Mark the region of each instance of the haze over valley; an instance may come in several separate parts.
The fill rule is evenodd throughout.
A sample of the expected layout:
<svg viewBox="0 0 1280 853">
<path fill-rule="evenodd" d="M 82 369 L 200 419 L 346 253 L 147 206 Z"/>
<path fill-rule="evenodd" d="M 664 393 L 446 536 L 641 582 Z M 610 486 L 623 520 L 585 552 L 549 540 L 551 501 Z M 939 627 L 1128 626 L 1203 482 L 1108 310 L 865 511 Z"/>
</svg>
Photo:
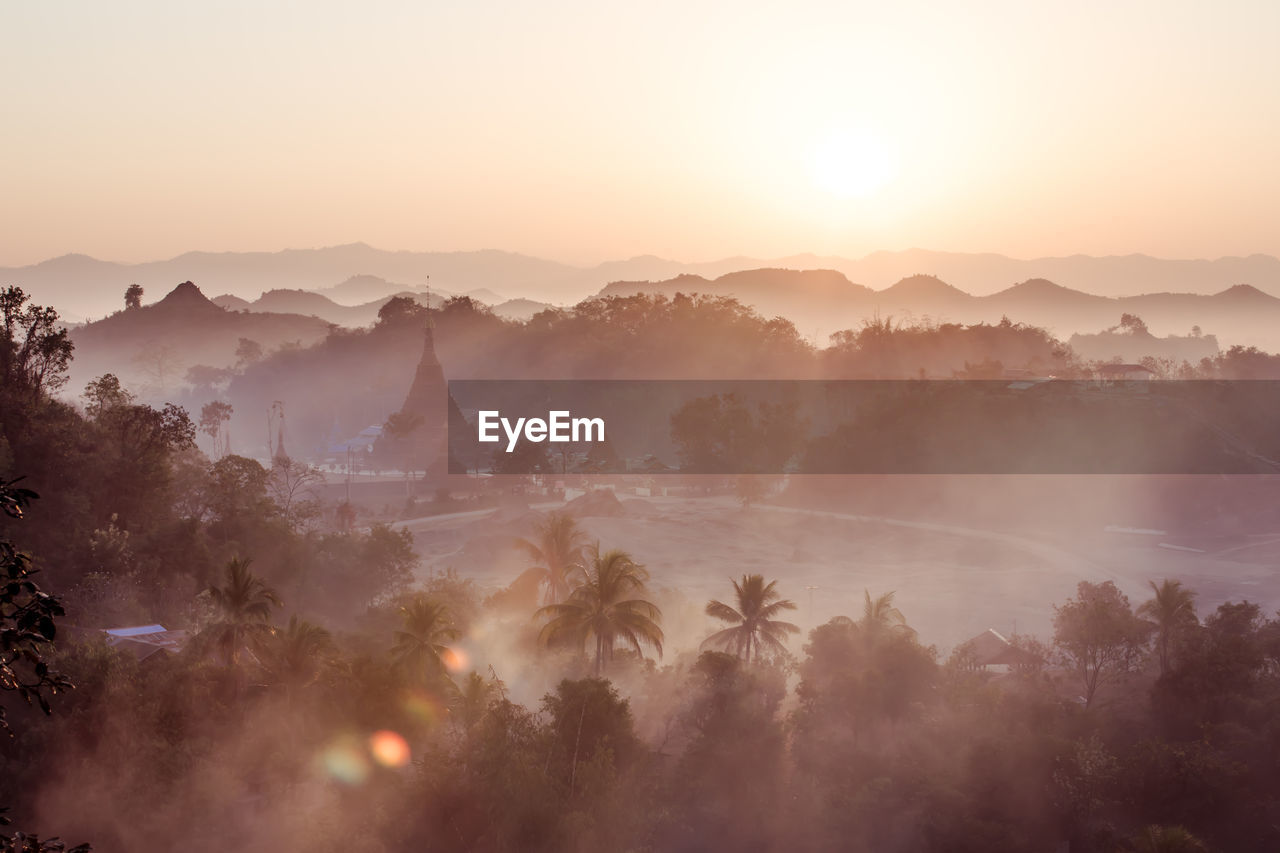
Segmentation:
<svg viewBox="0 0 1280 853">
<path fill-rule="evenodd" d="M 586 3 L 183 4 L 128 0 L 111 4 L 13 4 L 0 18 L 0 69 L 6 88 L 0 208 L 0 850 L 27 853 L 412 853 L 1248 853 L 1280 849 L 1280 122 L 1280 4 L 825 2 Z"/>
</svg>

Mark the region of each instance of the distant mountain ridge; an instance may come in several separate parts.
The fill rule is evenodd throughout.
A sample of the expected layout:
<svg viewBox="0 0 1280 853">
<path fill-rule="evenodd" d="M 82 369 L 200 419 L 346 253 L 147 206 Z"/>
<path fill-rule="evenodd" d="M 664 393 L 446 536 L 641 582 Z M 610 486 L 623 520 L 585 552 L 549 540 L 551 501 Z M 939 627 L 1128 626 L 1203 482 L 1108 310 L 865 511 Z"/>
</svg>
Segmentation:
<svg viewBox="0 0 1280 853">
<path fill-rule="evenodd" d="M 327 248 L 237 253 L 191 252 L 166 260 L 134 264 L 116 263 L 73 254 L 22 267 L 0 268 L 0 284 L 14 284 L 71 316 L 100 317 L 122 306 L 124 288 L 136 282 L 152 293 L 167 292 L 180 281 L 196 281 L 207 293 L 224 293 L 250 300 L 270 290 L 312 290 L 346 304 L 364 303 L 391 293 L 426 288 L 462 294 L 486 288 L 506 299 L 525 299 L 556 304 L 574 304 L 613 281 L 665 281 L 687 273 L 712 281 L 730 273 L 769 268 L 837 272 L 850 281 L 881 290 L 917 274 L 930 275 L 966 293 L 985 296 L 1009 289 L 1015 283 L 1040 278 L 1077 291 L 1109 297 L 1165 292 L 1213 294 L 1238 284 L 1249 284 L 1265 293 L 1280 293 L 1280 259 L 1266 255 L 1200 260 L 1169 260 L 1140 255 L 1098 257 L 1076 256 L 1022 260 L 995 254 L 968 254 L 917 249 L 872 253 L 858 260 L 805 254 L 773 259 L 737 257 L 692 264 L 647 255 L 583 267 L 503 251 L 437 252 L 389 251 L 355 243 Z M 364 289 L 376 277 L 392 289 L 377 294 Z"/>
<path fill-rule="evenodd" d="M 1076 332 L 1094 333 L 1115 326 L 1124 313 L 1138 314 L 1157 335 L 1186 334 L 1195 326 L 1214 334 L 1227 345 L 1239 343 L 1280 351 L 1280 299 L 1249 285 L 1235 285 L 1213 294 L 1157 293 L 1117 297 L 1100 296 L 1075 290 L 1038 277 L 987 295 L 973 295 L 934 276 L 914 274 L 878 291 L 850 281 L 837 271 L 762 269 L 709 279 L 688 274 L 660 282 L 614 282 L 601 289 L 600 296 L 624 296 L 636 293 L 672 295 L 677 293 L 734 296 L 764 314 L 783 316 L 793 321 L 801 333 L 822 344 L 831 332 L 860 326 L 865 320 L 876 317 L 915 322 L 997 323 L 1004 318 L 1045 328 L 1063 341 Z"/>
<path fill-rule="evenodd" d="M 296 289 L 276 289 L 265 292 L 255 300 L 251 301 L 229 294 L 213 297 L 212 303 L 231 311 L 246 311 L 260 313 L 286 313 L 317 317 L 327 322 L 349 327 L 366 326 L 376 322 L 379 310 L 391 299 L 397 297 L 409 298 L 420 304 L 438 308 L 454 294 L 440 290 L 394 290 L 395 285 L 373 276 L 362 276 L 346 281 L 343 285 L 320 292 Z M 525 320 L 550 305 L 529 300 L 508 300 L 488 289 L 478 289 L 463 295 L 489 306 L 496 314 L 510 319 Z M 333 293 L 350 298 L 363 294 L 387 294 L 358 304 L 344 304 L 331 297 Z"/>
</svg>

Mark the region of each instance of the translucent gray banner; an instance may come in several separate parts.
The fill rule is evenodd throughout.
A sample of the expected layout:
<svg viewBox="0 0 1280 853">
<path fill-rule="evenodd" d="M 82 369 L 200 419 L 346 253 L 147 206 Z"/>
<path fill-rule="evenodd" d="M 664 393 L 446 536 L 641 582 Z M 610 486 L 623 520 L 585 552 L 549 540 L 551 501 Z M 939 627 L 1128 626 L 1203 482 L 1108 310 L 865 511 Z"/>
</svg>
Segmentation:
<svg viewBox="0 0 1280 853">
<path fill-rule="evenodd" d="M 449 382 L 448 448 L 450 473 L 715 474 L 977 474 L 1273 474 L 1280 470 L 1280 381 L 1156 381 L 1121 374 L 1106 382 L 1026 378 L 984 381 L 911 380 L 907 381 L 582 381 L 458 380 Z"/>
</svg>

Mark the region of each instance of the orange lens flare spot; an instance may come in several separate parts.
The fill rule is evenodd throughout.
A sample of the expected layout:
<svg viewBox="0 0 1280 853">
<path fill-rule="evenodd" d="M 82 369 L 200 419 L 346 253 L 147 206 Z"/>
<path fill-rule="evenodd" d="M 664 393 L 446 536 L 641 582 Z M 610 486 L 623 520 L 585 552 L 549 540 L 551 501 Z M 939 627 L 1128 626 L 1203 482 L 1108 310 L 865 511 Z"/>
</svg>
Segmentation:
<svg viewBox="0 0 1280 853">
<path fill-rule="evenodd" d="M 411 756 L 409 745 L 402 736 L 395 732 L 382 729 L 369 737 L 369 749 L 375 761 L 383 767 L 394 768 L 404 767 L 409 763 Z"/>
<path fill-rule="evenodd" d="M 451 672 L 456 673 L 464 671 L 470 664 L 469 656 L 462 650 L 457 648 L 447 648 L 441 656 L 442 661 L 447 669 Z"/>
</svg>

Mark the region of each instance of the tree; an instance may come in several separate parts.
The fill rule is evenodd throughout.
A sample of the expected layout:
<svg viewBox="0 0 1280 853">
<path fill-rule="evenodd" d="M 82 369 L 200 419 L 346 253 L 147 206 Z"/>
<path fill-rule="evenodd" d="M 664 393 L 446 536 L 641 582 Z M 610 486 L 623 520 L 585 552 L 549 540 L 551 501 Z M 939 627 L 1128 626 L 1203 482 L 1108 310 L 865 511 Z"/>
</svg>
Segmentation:
<svg viewBox="0 0 1280 853">
<path fill-rule="evenodd" d="M 1143 320 L 1135 314 L 1123 313 L 1119 323 L 1119 327 L 1130 334 L 1137 336 L 1147 336 L 1150 334 L 1147 326 Z"/>
<path fill-rule="evenodd" d="M 377 318 L 376 327 L 387 328 L 412 324 L 418 326 L 422 326 L 430 315 L 429 309 L 410 297 L 404 296 L 394 296 L 389 299 L 379 308 Z"/>
<path fill-rule="evenodd" d="M 405 412 L 395 412 L 389 416 L 383 426 L 383 434 L 374 447 L 374 455 L 380 464 L 385 464 L 391 467 L 398 467 L 405 472 L 406 497 L 411 497 L 411 484 L 413 472 L 417 469 L 419 461 L 415 443 L 413 439 L 425 422 L 424 416 Z M 423 464 L 427 464 L 426 460 L 422 460 Z"/>
<path fill-rule="evenodd" d="M 232 454 L 221 458 L 209 466 L 207 479 L 204 485 L 204 502 L 213 518 L 219 523 L 225 541 L 243 534 L 249 526 L 278 511 L 267 495 L 269 472 L 256 460 Z"/>
<path fill-rule="evenodd" d="M 671 440 L 676 446 L 681 469 L 692 473 L 781 473 L 787 462 L 802 448 L 806 425 L 798 416 L 796 404 L 759 402 L 753 409 L 735 393 L 694 399 L 683 405 L 670 418 Z"/>
<path fill-rule="evenodd" d="M 113 374 L 107 373 L 87 384 L 83 396 L 86 402 L 86 414 L 95 421 L 101 421 L 108 412 L 119 407 L 131 405 L 134 400 L 133 395 L 123 388 L 118 378 Z"/>
<path fill-rule="evenodd" d="M 326 661 L 334 652 L 332 637 L 326 629 L 293 615 L 285 629 L 272 628 L 262 634 L 256 649 L 268 683 L 280 686 L 291 701 L 295 693 L 316 681 Z"/>
<path fill-rule="evenodd" d="M 13 691 L 27 704 L 37 704 L 46 715 L 52 713 L 47 697 L 74 687 L 69 678 L 52 667 L 46 657 L 57 634 L 55 618 L 66 615 L 58 598 L 42 591 L 32 578 L 37 570 L 32 569 L 30 555 L 16 549 L 11 541 L 4 539 L 0 541 L 0 691 Z M 0 834 L 0 850 L 23 853 L 89 853 L 91 846 L 85 843 L 68 849 L 57 837 L 44 840 L 22 832 Z M 10 518 L 21 519 L 28 504 L 39 496 L 34 491 L 17 486 L 17 480 L 0 481 L 0 511 Z M 0 704 L 0 732 L 11 734 L 5 707 Z M 0 808 L 0 826 L 8 826 L 11 820 L 3 813 L 8 809 Z"/>
<path fill-rule="evenodd" d="M 267 482 L 269 493 L 289 526 L 295 529 L 317 515 L 320 510 L 319 501 L 314 488 L 325 481 L 323 473 L 316 467 L 284 457 L 277 457 L 268 476 Z"/>
<path fill-rule="evenodd" d="M 124 297 L 125 305 L 126 310 L 136 309 L 141 307 L 141 300 L 144 294 L 144 290 L 140 285 L 133 283 L 126 289 Z"/>
<path fill-rule="evenodd" d="M 135 464 L 145 455 L 187 449 L 194 446 L 196 427 L 183 407 L 168 402 L 160 409 L 145 405 L 136 404 L 134 395 L 125 389 L 115 375 L 107 373 L 87 384 L 83 395 L 86 414 L 114 441 L 121 458 Z"/>
<path fill-rule="evenodd" d="M 66 327 L 58 327 L 58 313 L 52 308 L 28 304 L 30 298 L 18 287 L 10 286 L 0 292 L 0 320 L 3 324 L 0 334 L 0 388 L 25 393 L 25 402 L 30 403 L 63 386 L 67 380 L 66 375 L 74 347 Z"/>
<path fill-rule="evenodd" d="M 571 645 L 584 649 L 590 639 L 595 641 L 595 671 L 598 676 L 612 656 L 619 639 L 641 656 L 643 644 L 652 646 L 661 657 L 664 636 L 660 626 L 661 610 L 649 601 L 631 596 L 644 594 L 648 573 L 627 553 L 618 549 L 601 553 L 598 543 L 588 551 L 588 564 L 583 579 L 564 602 L 545 606 L 537 612 L 536 617 L 549 619 L 540 632 L 539 641 L 545 645 Z"/>
<path fill-rule="evenodd" d="M 472 670 L 464 679 L 452 703 L 455 714 L 453 718 L 460 723 L 464 731 L 470 731 L 484 716 L 493 702 L 502 699 L 506 688 L 502 681 L 495 674 L 488 678 Z"/>
<path fill-rule="evenodd" d="M 1183 586 L 1179 581 L 1166 579 L 1158 587 L 1153 581 L 1149 581 L 1155 597 L 1140 605 L 1137 614 L 1150 619 L 1155 625 L 1161 675 L 1167 674 L 1171 668 L 1174 645 L 1188 629 L 1198 624 L 1194 606 L 1195 592 Z"/>
<path fill-rule="evenodd" d="M 934 649 L 920 646 L 913 631 L 886 626 L 901 624 L 888 615 L 892 601 L 884 596 L 872 600 L 872 612 L 884 618 L 856 621 L 840 615 L 812 630 L 798 669 L 801 679 L 796 691 L 801 703 L 796 717 L 798 761 L 819 777 L 845 772 L 839 768 L 845 759 L 838 747 L 856 749 L 862 733 L 879 719 L 899 720 L 936 696 L 937 667 Z"/>
<path fill-rule="evenodd" d="M 702 645 L 720 646 L 731 650 L 739 657 L 748 662 L 754 660 L 759 663 L 762 647 L 776 655 L 786 654 L 785 639 L 788 634 L 799 633 L 799 628 L 791 623 L 775 619 L 783 610 L 795 610 L 796 606 L 792 601 L 781 599 L 775 588 L 776 580 L 765 584 L 762 574 L 743 575 L 741 583 L 730 579 L 736 593 L 737 609 L 717 600 L 710 601 L 706 607 L 706 615 L 734 625 L 709 636 Z"/>
<path fill-rule="evenodd" d="M 1200 738 L 1207 727 L 1250 720 L 1259 702 L 1275 695 L 1276 683 L 1274 677 L 1278 650 L 1275 641 L 1280 624 L 1265 619 L 1259 605 L 1247 601 L 1225 602 L 1205 618 L 1203 630 L 1188 631 L 1177 648 L 1177 665 L 1153 687 L 1153 707 L 1159 720 L 1177 737 L 1191 739 Z"/>
<path fill-rule="evenodd" d="M 205 397 L 213 397 L 225 392 L 227 384 L 235 374 L 235 370 L 228 367 L 216 367 L 208 365 L 199 364 L 189 367 L 185 374 L 184 380 L 191 388 L 191 396 L 196 398 Z"/>
<path fill-rule="evenodd" d="M 185 409 L 170 403 L 159 409 L 146 405 L 136 404 L 114 376 L 107 374 L 85 388 L 86 409 L 91 415 L 93 428 L 88 433 L 93 442 L 93 451 L 99 462 L 99 476 L 88 484 L 104 501 L 110 501 L 112 511 L 127 529 L 156 525 L 168 514 L 173 498 L 168 489 L 175 472 L 173 460 L 180 452 L 193 449 L 196 429 Z"/>
<path fill-rule="evenodd" d="M 1078 584 L 1077 597 L 1054 609 L 1054 642 L 1061 663 L 1075 672 L 1084 691 L 1085 708 L 1092 706 L 1098 687 L 1102 684 L 1122 679 L 1139 666 L 1144 656 L 1150 625 L 1137 617 L 1133 612 L 1128 599 L 1111 580 L 1097 585 L 1083 581 Z"/>
<path fill-rule="evenodd" d="M 605 764 L 609 770 L 624 767 L 636 758 L 642 748 L 635 735 L 629 704 L 609 681 L 597 677 L 578 680 L 561 680 L 555 692 L 545 695 L 542 705 L 549 719 L 548 727 L 552 742 L 549 764 L 554 763 L 553 775 L 563 784 L 569 797 L 590 793 L 598 796 L 605 792 L 589 789 L 582 781 L 583 771 L 588 766 Z M 602 774 L 598 772 L 592 775 L 599 781 Z"/>
<path fill-rule="evenodd" d="M 392 654 L 396 664 L 416 679 L 427 681 L 443 676 L 445 667 L 443 658 L 448 649 L 446 642 L 457 639 L 459 633 L 450 620 L 446 606 L 424 595 L 419 595 L 400 608 L 403 628 L 395 633 L 395 643 Z"/>
<path fill-rule="evenodd" d="M 241 651 L 251 638 L 259 638 L 271 632 L 269 624 L 272 608 L 281 606 L 281 601 L 273 590 L 249 570 L 250 561 L 234 558 L 226 565 L 224 586 L 211 585 L 207 591 L 216 612 L 216 620 L 207 630 L 209 641 L 220 651 L 229 667 L 238 669 Z"/>
<path fill-rule="evenodd" d="M 224 401 L 213 401 L 204 405 L 201 410 L 200 425 L 200 430 L 214 442 L 214 454 L 220 459 L 230 453 L 229 434 L 225 432 L 225 426 L 229 421 L 233 413 L 233 408 L 231 404 Z"/>
<path fill-rule="evenodd" d="M 66 614 L 58 599 L 41 590 L 32 577 L 38 571 L 31 567 L 31 556 L 17 549 L 11 541 L 4 539 L 0 541 L 0 690 L 13 692 L 26 703 L 38 705 L 46 715 L 51 712 L 47 697 L 72 687 L 70 680 L 52 668 L 46 657 L 57 634 L 55 619 Z M 34 491 L 16 486 L 17 481 L 0 481 L 0 509 L 10 518 L 21 519 L 30 501 L 38 497 Z M 0 732 L 8 732 L 7 714 L 0 704 Z"/>
<path fill-rule="evenodd" d="M 359 559 L 361 573 L 366 578 L 374 597 L 391 592 L 400 592 L 413 581 L 413 571 L 419 562 L 419 558 L 413 547 L 413 536 L 407 528 L 394 529 L 383 523 L 373 523 L 360 545 Z M 428 586 L 428 592 L 434 597 L 448 604 L 450 617 L 455 621 L 461 617 L 460 606 L 452 599 L 440 596 L 437 589 Z"/>
<path fill-rule="evenodd" d="M 113 443 L 123 466 L 136 471 L 146 470 L 148 465 L 159 465 L 169 453 L 194 447 L 196 428 L 185 408 L 167 402 L 161 410 L 147 405 L 122 404 L 116 401 L 104 405 L 96 421 Z M 91 402 L 91 406 L 98 406 L 98 402 Z"/>
<path fill-rule="evenodd" d="M 180 365 L 178 351 L 173 347 L 152 341 L 141 346 L 132 358 L 132 363 L 147 375 L 150 380 L 149 388 L 154 392 L 167 395 L 171 383 L 176 375 L 184 375 L 185 371 Z"/>
<path fill-rule="evenodd" d="M 545 587 L 544 604 L 558 604 L 569 592 L 571 580 L 575 574 L 582 571 L 583 553 L 586 543 L 586 535 L 577 526 L 576 522 L 568 512 L 551 512 L 546 519 L 539 522 L 535 529 L 536 541 L 520 538 L 515 542 L 536 564 L 522 574 L 517 583 L 537 578 L 537 583 Z"/>
<path fill-rule="evenodd" d="M 916 631 L 908 625 L 901 611 L 892 604 L 896 591 L 889 591 L 872 600 L 868 590 L 864 590 L 864 611 L 861 619 L 857 624 L 866 643 L 871 646 L 876 645 L 883 636 L 890 634 L 912 638 L 916 637 Z"/>
<path fill-rule="evenodd" d="M 708 838 L 716 839 L 716 849 L 743 851 L 777 850 L 776 804 L 788 794 L 783 788 L 790 780 L 784 766 L 787 740 L 776 712 L 787 691 L 783 668 L 749 666 L 737 657 L 723 652 L 703 651 L 690 669 L 684 689 L 686 705 L 678 717 L 679 725 L 691 735 L 671 781 L 672 824 L 657 845 L 657 849 L 701 850 Z"/>
<path fill-rule="evenodd" d="M 243 369 L 261 360 L 264 354 L 262 345 L 255 340 L 241 337 L 238 342 L 235 352 L 237 369 Z"/>
</svg>

